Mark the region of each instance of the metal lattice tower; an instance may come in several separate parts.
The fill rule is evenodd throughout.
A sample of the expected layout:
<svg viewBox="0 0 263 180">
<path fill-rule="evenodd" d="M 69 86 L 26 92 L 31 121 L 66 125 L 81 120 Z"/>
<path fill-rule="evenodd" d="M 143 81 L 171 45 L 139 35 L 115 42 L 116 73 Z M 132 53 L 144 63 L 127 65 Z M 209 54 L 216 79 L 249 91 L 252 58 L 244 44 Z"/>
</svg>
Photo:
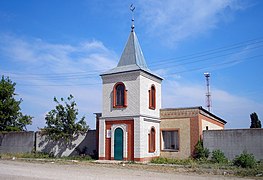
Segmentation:
<svg viewBox="0 0 263 180">
<path fill-rule="evenodd" d="M 204 75 L 206 79 L 206 85 L 207 89 L 206 96 L 206 106 L 208 111 L 210 112 L 211 110 L 211 99 L 210 86 L 209 82 L 210 74 L 211 73 L 208 72 L 204 73 Z"/>
</svg>

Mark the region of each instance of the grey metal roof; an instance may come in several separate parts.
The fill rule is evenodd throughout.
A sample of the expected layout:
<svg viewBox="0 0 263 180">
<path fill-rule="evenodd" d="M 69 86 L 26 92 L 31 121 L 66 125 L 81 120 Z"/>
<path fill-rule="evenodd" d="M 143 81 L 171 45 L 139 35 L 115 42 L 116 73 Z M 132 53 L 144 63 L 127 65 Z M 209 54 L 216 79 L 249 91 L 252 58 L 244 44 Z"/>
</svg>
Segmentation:
<svg viewBox="0 0 263 180">
<path fill-rule="evenodd" d="M 110 74 L 114 74 L 123 72 L 127 72 L 139 70 L 142 70 L 160 79 L 164 79 L 150 71 L 148 68 L 145 60 L 138 40 L 134 30 L 132 30 L 130 34 L 127 42 L 125 47 L 118 64 L 117 67 L 114 68 L 101 74 L 101 76 Z"/>
<path fill-rule="evenodd" d="M 119 67 L 122 66 L 130 65 L 135 64 L 141 68 L 143 68 L 148 69 L 148 68 L 145 61 L 141 48 L 139 42 L 135 33 L 135 31 L 131 31 L 129 38 L 127 42 L 124 50 L 121 57 L 119 62 L 117 66 Z"/>
</svg>

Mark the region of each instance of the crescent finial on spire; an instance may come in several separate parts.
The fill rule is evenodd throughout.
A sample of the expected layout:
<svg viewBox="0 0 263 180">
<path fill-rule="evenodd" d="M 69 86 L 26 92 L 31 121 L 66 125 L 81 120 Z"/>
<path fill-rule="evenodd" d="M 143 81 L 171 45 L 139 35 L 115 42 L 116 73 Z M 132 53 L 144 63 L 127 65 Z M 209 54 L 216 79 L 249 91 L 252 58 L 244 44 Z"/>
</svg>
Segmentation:
<svg viewBox="0 0 263 180">
<path fill-rule="evenodd" d="M 131 27 L 133 33 L 134 27 L 134 13 L 135 7 L 132 3 L 130 6 L 130 9 L 132 13 L 132 26 Z"/>
</svg>

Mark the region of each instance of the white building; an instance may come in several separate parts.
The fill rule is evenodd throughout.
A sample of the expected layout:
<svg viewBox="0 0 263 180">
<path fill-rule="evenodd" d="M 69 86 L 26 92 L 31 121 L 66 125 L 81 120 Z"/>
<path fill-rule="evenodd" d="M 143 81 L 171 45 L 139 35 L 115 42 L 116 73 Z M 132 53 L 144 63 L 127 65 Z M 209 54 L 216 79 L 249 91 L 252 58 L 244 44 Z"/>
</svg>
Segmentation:
<svg viewBox="0 0 263 180">
<path fill-rule="evenodd" d="M 147 161 L 160 156 L 160 119 L 161 97 L 161 86 L 162 78 L 149 70 L 147 66 L 141 49 L 133 27 L 117 67 L 106 72 L 101 75 L 103 83 L 103 106 L 102 115 L 99 120 L 99 160 L 118 160 L 141 161 Z"/>
</svg>

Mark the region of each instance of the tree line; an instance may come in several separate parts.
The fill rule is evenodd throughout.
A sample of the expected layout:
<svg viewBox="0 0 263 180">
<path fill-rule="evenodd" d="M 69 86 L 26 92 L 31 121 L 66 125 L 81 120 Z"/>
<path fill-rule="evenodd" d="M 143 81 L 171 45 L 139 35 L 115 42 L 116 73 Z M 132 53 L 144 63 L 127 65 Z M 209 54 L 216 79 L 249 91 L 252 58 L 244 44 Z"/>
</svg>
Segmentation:
<svg viewBox="0 0 263 180">
<path fill-rule="evenodd" d="M 55 96 L 53 100 L 56 104 L 55 108 L 51 110 L 47 113 L 45 118 L 46 126 L 40 130 L 46 133 L 51 138 L 55 140 L 62 138 L 68 139 L 73 137 L 74 134 L 82 133 L 87 131 L 89 127 L 86 123 L 84 116 L 79 119 L 77 118 L 78 114 L 77 104 L 76 103 L 73 96 L 69 95 L 66 99 L 62 98 L 61 97 L 59 101 Z M 19 100 L 14 99 L 16 95 L 15 90 L 16 83 L 12 82 L 8 77 L 2 76 L 0 83 L 0 132 L 20 131 L 27 131 L 27 126 L 32 124 L 33 117 L 28 115 L 24 115 L 21 111 L 20 105 L 23 101 L 21 97 Z M 259 119 L 257 114 L 254 112 L 250 114 L 251 124 L 250 128 L 261 128 L 261 122 Z"/>
<path fill-rule="evenodd" d="M 81 117 L 80 120 L 77 118 L 78 114 L 77 104 L 76 103 L 73 96 L 69 94 L 69 97 L 65 99 L 61 97 L 60 101 L 54 96 L 54 101 L 56 104 L 55 108 L 49 111 L 45 116 L 46 126 L 40 130 L 49 136 L 51 139 L 55 140 L 63 138 L 67 140 L 71 138 L 76 134 L 81 133 L 85 133 L 89 127 L 86 123 L 85 116 Z M 16 83 L 12 82 L 9 77 L 2 76 L 0 83 L 0 132 L 23 131 L 27 131 L 27 126 L 32 125 L 32 121 L 33 117 L 28 115 L 24 115 L 21 111 L 20 106 L 23 100 L 22 99 L 16 100 L 15 98 L 18 94 L 15 93 L 15 89 Z"/>
</svg>

